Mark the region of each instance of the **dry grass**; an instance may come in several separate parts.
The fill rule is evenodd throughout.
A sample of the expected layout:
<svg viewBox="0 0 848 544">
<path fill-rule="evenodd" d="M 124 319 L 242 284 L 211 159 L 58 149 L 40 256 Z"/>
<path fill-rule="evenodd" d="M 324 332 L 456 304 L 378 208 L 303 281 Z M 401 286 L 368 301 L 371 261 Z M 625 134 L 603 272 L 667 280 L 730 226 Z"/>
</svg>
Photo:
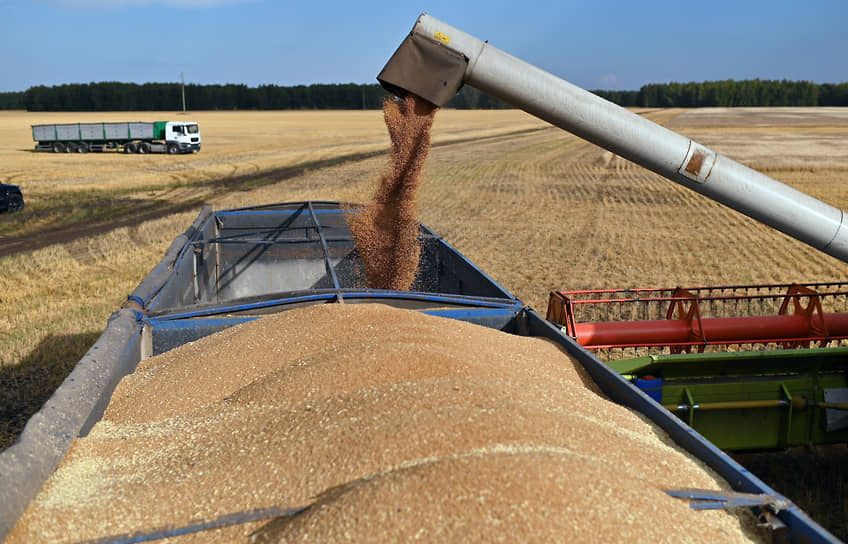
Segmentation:
<svg viewBox="0 0 848 544">
<path fill-rule="evenodd" d="M 0 178 L 22 185 L 36 195 L 43 192 L 164 187 L 204 182 L 210 179 L 260 173 L 269 170 L 348 155 L 387 149 L 388 141 L 381 110 L 343 111 L 194 112 L 186 115 L 160 112 L 58 113 L 0 112 Z M 110 153 L 90 155 L 35 153 L 30 126 L 35 124 L 144 120 L 195 120 L 200 126 L 204 144 L 201 153 L 174 157 L 156 154 L 145 156 L 116 156 Z M 445 142 L 543 126 L 541 122 L 519 111 L 486 112 L 450 111 L 438 117 L 434 129 L 434 143 Z"/>
<path fill-rule="evenodd" d="M 550 289 L 845 280 L 845 264 L 568 134 L 546 126 L 521 111 L 442 111 L 436 115 L 433 150 L 425 167 L 419 197 L 420 219 L 513 293 L 536 309 L 544 309 Z M 204 199 L 219 208 L 306 199 L 368 201 L 387 158 L 379 156 L 308 170 L 293 177 L 277 178 L 267 172 L 290 166 L 387 149 L 388 139 L 380 112 L 202 112 L 186 116 L 201 123 L 204 151 L 190 157 L 32 154 L 30 123 L 171 118 L 173 114 L 56 114 L 0 113 L 0 177 L 23 186 L 28 209 L 16 217 L 0 216 L 0 239 L 13 235 L 6 226 L 37 232 L 69 211 L 56 206 L 53 215 L 39 216 L 39 206 L 59 194 L 72 201 L 87 193 L 97 198 L 122 190 L 131 201 Z M 197 212 L 190 210 L 78 240 L 0 259 L 0 398 L 23 398 L 8 411 L 18 415 L 36 410 L 56 385 L 33 377 L 65 373 L 106 324 L 106 319 L 159 259 L 172 239 L 189 225 Z M 654 110 L 641 113 L 801 190 L 843 209 L 848 208 L 848 123 L 842 109 L 758 110 Z M 248 182 L 214 190 L 208 181 L 242 175 Z M 19 428 L 4 433 L 0 422 L 0 448 L 10 443 Z"/>
</svg>

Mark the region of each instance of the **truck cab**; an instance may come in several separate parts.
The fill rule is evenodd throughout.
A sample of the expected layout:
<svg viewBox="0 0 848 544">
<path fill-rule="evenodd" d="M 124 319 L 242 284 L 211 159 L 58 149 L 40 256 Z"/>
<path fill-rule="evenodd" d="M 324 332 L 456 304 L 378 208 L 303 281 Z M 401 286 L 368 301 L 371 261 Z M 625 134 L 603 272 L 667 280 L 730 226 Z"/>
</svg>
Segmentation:
<svg viewBox="0 0 848 544">
<path fill-rule="evenodd" d="M 179 153 L 191 153 L 200 151 L 201 145 L 201 139 L 198 124 L 193 122 L 177 122 L 169 121 L 165 123 L 165 139 L 168 153 L 172 154 Z"/>
</svg>

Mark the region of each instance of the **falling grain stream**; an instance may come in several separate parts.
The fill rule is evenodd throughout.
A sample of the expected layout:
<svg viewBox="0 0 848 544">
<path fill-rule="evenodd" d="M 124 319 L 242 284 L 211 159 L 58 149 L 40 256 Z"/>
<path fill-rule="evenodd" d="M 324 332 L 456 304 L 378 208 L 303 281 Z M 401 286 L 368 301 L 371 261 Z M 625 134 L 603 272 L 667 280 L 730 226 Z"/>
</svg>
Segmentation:
<svg viewBox="0 0 848 544">
<path fill-rule="evenodd" d="M 420 250 L 417 238 L 418 232 L 415 198 L 421 172 L 430 149 L 430 132 L 437 108 L 426 101 L 411 95 L 404 98 L 388 98 L 384 104 L 384 115 L 391 141 L 391 149 L 389 166 L 379 179 L 378 186 L 372 203 L 356 213 L 348 214 L 348 221 L 360 255 L 365 265 L 368 284 L 370 288 L 408 290 L 415 278 Z"/>
</svg>

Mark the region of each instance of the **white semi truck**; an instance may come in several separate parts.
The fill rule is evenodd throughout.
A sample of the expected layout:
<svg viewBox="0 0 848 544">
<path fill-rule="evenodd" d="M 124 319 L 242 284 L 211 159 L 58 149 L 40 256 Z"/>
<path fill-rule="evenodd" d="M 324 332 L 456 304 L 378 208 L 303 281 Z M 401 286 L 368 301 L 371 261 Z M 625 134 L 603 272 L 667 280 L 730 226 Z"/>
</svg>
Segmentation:
<svg viewBox="0 0 848 544">
<path fill-rule="evenodd" d="M 33 139 L 36 143 L 35 149 L 57 153 L 119 151 L 144 154 L 156 152 L 172 154 L 199 152 L 201 147 L 201 137 L 197 123 L 185 121 L 157 121 L 153 122 L 116 122 L 32 125 Z"/>
</svg>

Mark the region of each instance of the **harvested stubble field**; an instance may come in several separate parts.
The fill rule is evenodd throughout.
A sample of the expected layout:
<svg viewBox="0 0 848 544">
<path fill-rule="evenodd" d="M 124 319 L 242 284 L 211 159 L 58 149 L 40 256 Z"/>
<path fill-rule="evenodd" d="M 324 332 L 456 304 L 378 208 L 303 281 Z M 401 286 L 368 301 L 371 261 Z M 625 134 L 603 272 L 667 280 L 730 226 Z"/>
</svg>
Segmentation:
<svg viewBox="0 0 848 544">
<path fill-rule="evenodd" d="M 365 202 L 371 198 L 378 172 L 384 167 L 388 139 L 380 112 L 199 112 L 186 117 L 200 123 L 204 150 L 189 156 L 60 155 L 33 153 L 29 125 L 47 122 L 171 119 L 175 115 L 143 113 L 75 114 L 0 113 L 0 178 L 21 185 L 28 205 L 24 213 L 0 217 L 0 398 L 0 448 L 10 445 L 28 416 L 40 405 L 104 328 L 106 320 L 158 260 L 174 237 L 189 225 L 203 201 L 220 208 L 305 199 Z M 827 281 L 844 280 L 846 265 L 607 152 L 518 111 L 447 111 L 437 113 L 433 134 L 434 146 L 424 170 L 418 201 L 420 219 L 513 293 L 536 309 L 543 310 L 551 289 Z M 848 111 L 839 108 L 717 109 L 641 111 L 642 114 L 792 186 L 843 209 L 848 208 Z"/>
</svg>

